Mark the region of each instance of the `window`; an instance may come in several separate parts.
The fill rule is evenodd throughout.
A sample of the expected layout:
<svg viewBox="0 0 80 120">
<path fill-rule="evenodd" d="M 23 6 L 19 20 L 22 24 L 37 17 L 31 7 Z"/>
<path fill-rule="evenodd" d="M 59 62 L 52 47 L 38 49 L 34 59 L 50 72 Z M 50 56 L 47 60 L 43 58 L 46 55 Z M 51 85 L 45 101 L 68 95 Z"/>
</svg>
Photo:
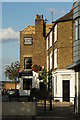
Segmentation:
<svg viewBox="0 0 80 120">
<path fill-rule="evenodd" d="M 80 30 L 79 25 L 80 20 L 78 19 L 76 19 L 75 22 L 75 40 L 78 40 L 79 36 L 78 38 L 79 34 L 79 28 Z"/>
<path fill-rule="evenodd" d="M 50 48 L 52 45 L 52 31 L 50 34 Z"/>
<path fill-rule="evenodd" d="M 57 40 L 57 25 L 55 25 L 54 30 L 54 42 L 58 41 Z"/>
<path fill-rule="evenodd" d="M 27 37 L 24 37 L 24 45 L 31 45 L 32 43 L 32 38 L 28 37 L 30 38 Z"/>
<path fill-rule="evenodd" d="M 52 51 L 50 54 L 50 71 L 52 68 Z"/>
<path fill-rule="evenodd" d="M 23 90 L 30 90 L 32 86 L 32 79 L 23 79 Z"/>
<path fill-rule="evenodd" d="M 47 55 L 47 72 L 49 69 L 49 57 Z"/>
<path fill-rule="evenodd" d="M 79 19 L 79 40 L 80 38 L 80 17 Z"/>
<path fill-rule="evenodd" d="M 57 49 L 55 49 L 54 52 L 54 68 L 57 68 Z"/>
<path fill-rule="evenodd" d="M 24 58 L 24 69 L 31 69 L 32 65 L 32 58 Z"/>
<path fill-rule="evenodd" d="M 46 43 L 46 50 L 48 50 L 48 38 L 47 36 Z"/>
</svg>

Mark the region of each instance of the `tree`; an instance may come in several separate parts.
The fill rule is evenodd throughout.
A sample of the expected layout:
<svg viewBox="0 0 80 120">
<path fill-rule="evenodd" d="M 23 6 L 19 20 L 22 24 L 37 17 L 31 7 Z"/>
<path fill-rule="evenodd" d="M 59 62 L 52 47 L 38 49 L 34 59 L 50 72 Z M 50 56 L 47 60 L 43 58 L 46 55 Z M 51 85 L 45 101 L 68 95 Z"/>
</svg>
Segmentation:
<svg viewBox="0 0 80 120">
<path fill-rule="evenodd" d="M 4 73 L 6 78 L 7 77 L 9 78 L 7 79 L 14 80 L 15 81 L 15 85 L 16 83 L 16 79 L 19 79 L 19 76 L 20 64 L 17 60 L 15 63 L 11 63 L 11 65 L 6 65 Z"/>
<path fill-rule="evenodd" d="M 46 69 L 44 67 L 38 74 L 39 79 L 41 84 L 42 84 L 41 87 L 42 85 L 42 89 L 47 89 L 47 74 L 48 76 Z"/>
</svg>

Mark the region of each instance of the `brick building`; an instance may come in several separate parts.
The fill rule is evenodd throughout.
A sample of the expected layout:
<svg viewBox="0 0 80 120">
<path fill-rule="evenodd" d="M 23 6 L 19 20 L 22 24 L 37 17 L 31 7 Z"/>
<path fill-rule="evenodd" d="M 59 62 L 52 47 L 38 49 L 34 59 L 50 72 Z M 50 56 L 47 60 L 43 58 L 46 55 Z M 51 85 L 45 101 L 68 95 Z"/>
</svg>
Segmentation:
<svg viewBox="0 0 80 120">
<path fill-rule="evenodd" d="M 20 93 L 22 94 L 26 94 L 23 92 L 27 90 L 26 89 L 29 90 L 28 93 L 29 91 L 29 95 L 30 93 L 30 88 L 27 88 L 27 84 L 31 85 L 31 87 L 33 86 L 35 87 L 39 87 L 39 80 L 38 83 L 35 83 L 35 79 L 39 76 L 36 75 L 38 74 L 34 72 L 33 73 L 31 67 L 36 64 L 41 66 L 42 68 L 43 66 L 46 67 L 46 44 L 45 37 L 46 35 L 49 31 L 52 26 L 52 23 L 51 25 L 45 24 L 45 21 L 43 19 L 43 15 L 39 16 L 41 15 L 36 15 L 35 24 L 34 26 L 29 26 L 24 29 L 25 30 L 20 31 L 20 68 L 22 71 L 21 79 L 22 79 L 21 85 L 21 89 L 22 89 Z M 34 82 L 33 84 L 32 79 L 34 79 L 33 82 L 34 80 Z M 36 84 L 38 86 L 35 86 L 34 83 Z"/>
<path fill-rule="evenodd" d="M 65 15 L 54 22 L 54 24 L 52 28 L 48 34 L 47 33 L 46 40 L 46 61 L 47 65 L 46 63 L 47 71 L 48 71 L 52 69 L 52 77 L 53 75 L 52 82 L 52 93 L 54 97 L 55 100 L 64 101 L 68 101 L 73 102 L 74 100 L 74 98 L 70 98 L 70 97 L 74 97 L 75 95 L 75 74 L 74 70 L 67 70 L 66 67 L 67 65 L 72 63 L 73 61 L 73 12 L 71 11 Z"/>
</svg>

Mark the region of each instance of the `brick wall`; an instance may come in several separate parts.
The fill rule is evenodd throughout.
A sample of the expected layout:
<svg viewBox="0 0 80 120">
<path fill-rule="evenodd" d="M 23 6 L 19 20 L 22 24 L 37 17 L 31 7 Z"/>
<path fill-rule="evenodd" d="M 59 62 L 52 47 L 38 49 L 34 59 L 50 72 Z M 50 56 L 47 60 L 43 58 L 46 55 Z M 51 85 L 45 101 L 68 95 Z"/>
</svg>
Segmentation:
<svg viewBox="0 0 80 120">
<path fill-rule="evenodd" d="M 44 35 L 44 31 L 45 33 L 44 28 L 44 22 L 43 18 L 36 18 L 35 21 L 35 34 L 28 34 L 24 32 L 21 31 L 20 34 L 20 66 L 21 70 L 24 69 L 24 57 L 32 57 L 32 64 L 36 64 L 42 66 L 46 66 L 46 45 Z M 33 40 L 31 41 L 33 41 L 32 45 L 24 45 L 23 42 L 24 37 L 32 37 Z"/>
<path fill-rule="evenodd" d="M 73 60 L 73 34 L 72 21 L 68 21 L 66 22 L 62 22 L 58 23 L 58 37 L 57 41 L 54 45 L 54 49 L 57 48 L 58 50 L 58 58 L 57 56 L 58 67 L 56 68 L 61 69 L 65 69 L 67 65 L 72 64 Z"/>
</svg>

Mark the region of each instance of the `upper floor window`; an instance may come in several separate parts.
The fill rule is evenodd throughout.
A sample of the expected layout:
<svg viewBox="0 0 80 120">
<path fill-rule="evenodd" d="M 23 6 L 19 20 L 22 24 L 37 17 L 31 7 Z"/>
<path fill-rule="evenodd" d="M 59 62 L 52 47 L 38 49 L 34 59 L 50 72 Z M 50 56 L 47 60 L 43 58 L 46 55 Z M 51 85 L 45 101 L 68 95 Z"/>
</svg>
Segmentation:
<svg viewBox="0 0 80 120">
<path fill-rule="evenodd" d="M 75 22 L 75 40 L 78 40 L 78 19 L 76 19 Z"/>
<path fill-rule="evenodd" d="M 32 37 L 24 37 L 24 45 L 31 45 L 32 43 Z"/>
<path fill-rule="evenodd" d="M 55 25 L 54 30 L 54 42 L 58 41 L 57 40 L 57 25 Z"/>
<path fill-rule="evenodd" d="M 52 31 L 50 34 L 50 48 L 52 45 Z"/>
<path fill-rule="evenodd" d="M 47 36 L 46 43 L 46 49 L 47 51 L 49 46 L 48 42 L 48 38 Z"/>
<path fill-rule="evenodd" d="M 24 58 L 24 69 L 31 69 L 32 65 L 32 58 L 30 57 L 31 58 L 28 57 L 26 58 Z"/>
<path fill-rule="evenodd" d="M 54 68 L 57 68 L 57 49 L 55 49 L 54 52 Z"/>
<path fill-rule="evenodd" d="M 52 51 L 50 54 L 50 71 L 52 68 Z"/>
</svg>

